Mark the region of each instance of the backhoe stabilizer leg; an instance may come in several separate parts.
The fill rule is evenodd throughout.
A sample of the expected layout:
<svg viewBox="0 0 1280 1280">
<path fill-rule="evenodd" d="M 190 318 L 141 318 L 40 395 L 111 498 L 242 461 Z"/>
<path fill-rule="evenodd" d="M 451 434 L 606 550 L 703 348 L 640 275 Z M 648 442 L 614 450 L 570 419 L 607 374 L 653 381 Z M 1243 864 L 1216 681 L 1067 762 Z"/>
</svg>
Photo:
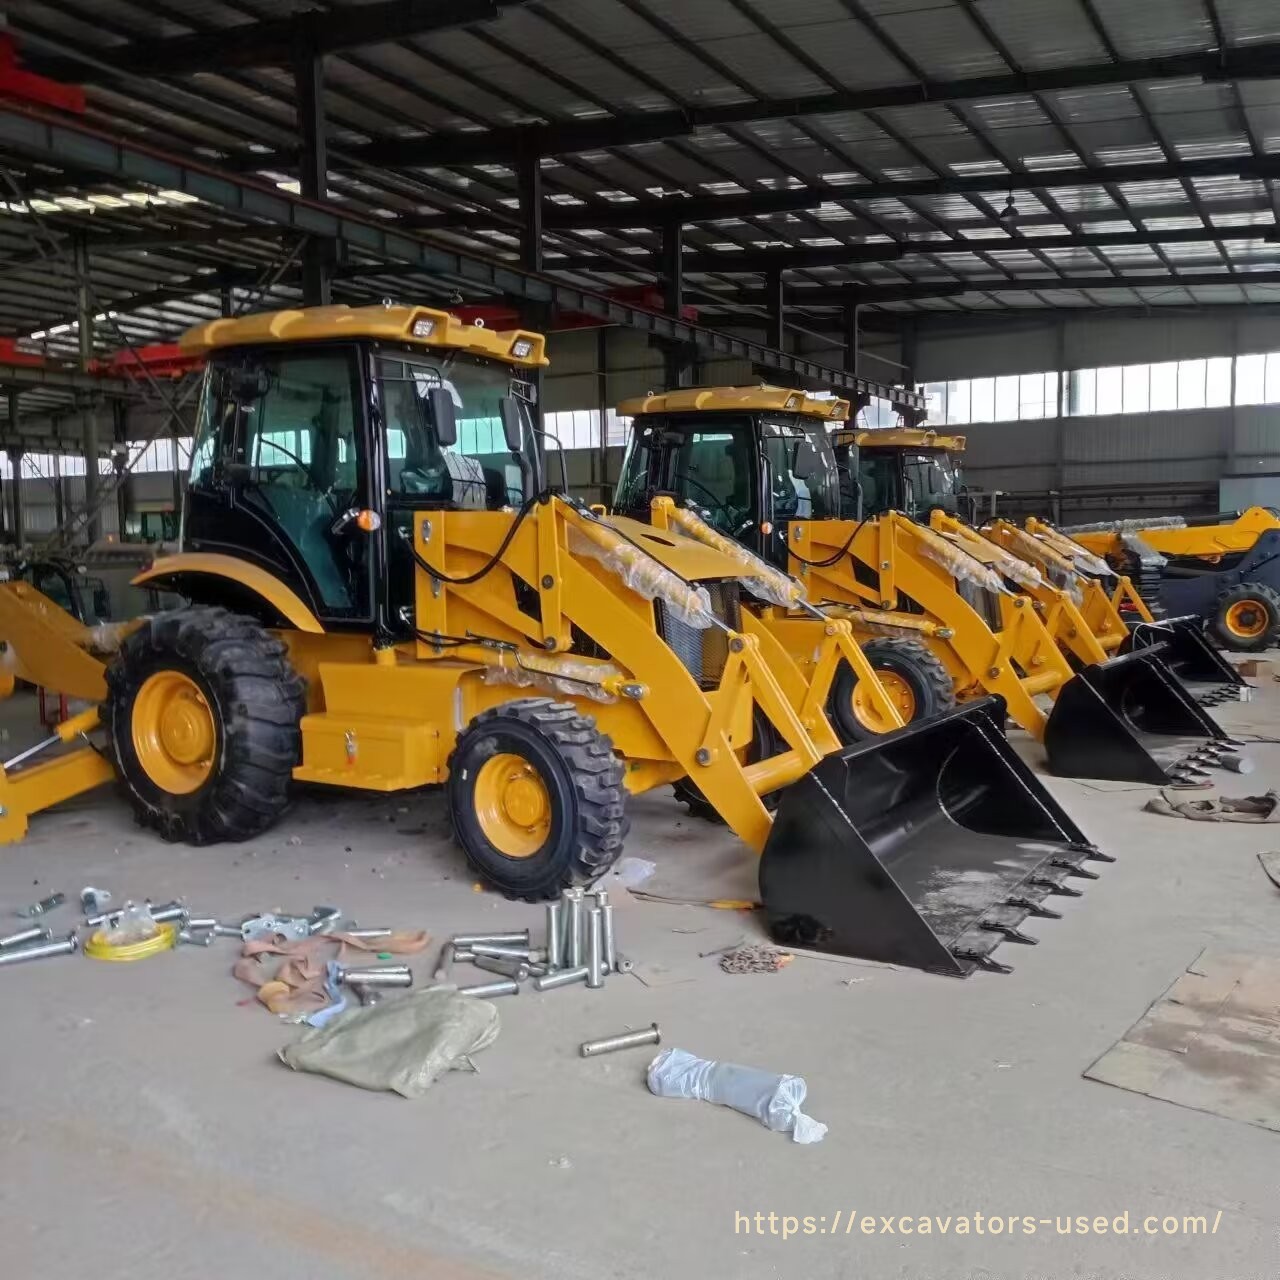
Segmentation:
<svg viewBox="0 0 1280 1280">
<path fill-rule="evenodd" d="M 73 752 L 14 770 L 0 769 L 0 844 L 15 843 L 26 835 L 30 816 L 113 780 L 114 774 L 111 763 L 93 747 L 85 746 Z"/>
</svg>

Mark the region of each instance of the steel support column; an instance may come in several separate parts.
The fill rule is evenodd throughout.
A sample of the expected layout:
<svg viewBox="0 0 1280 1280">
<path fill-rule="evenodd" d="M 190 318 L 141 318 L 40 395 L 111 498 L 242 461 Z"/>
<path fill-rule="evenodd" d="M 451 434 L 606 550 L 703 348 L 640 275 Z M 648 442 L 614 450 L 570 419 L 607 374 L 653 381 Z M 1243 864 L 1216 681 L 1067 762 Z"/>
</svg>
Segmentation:
<svg viewBox="0 0 1280 1280">
<path fill-rule="evenodd" d="M 77 283 L 77 317 L 79 348 L 79 365 L 82 373 L 88 373 L 94 356 L 94 335 L 95 313 L 89 268 L 89 253 L 83 238 L 77 238 L 74 248 L 74 264 Z M 84 405 L 81 418 L 82 446 L 85 465 L 83 496 L 86 511 L 95 512 L 86 520 L 85 535 L 91 545 L 101 534 L 101 520 L 95 510 L 98 486 L 98 448 L 96 410 L 95 403 L 91 400 Z M 60 528 L 64 518 L 60 512 L 58 523 Z"/>
<path fill-rule="evenodd" d="M 859 326 L 859 303 L 846 304 L 844 315 L 845 370 L 854 375 L 858 374 L 860 333 Z"/>
<path fill-rule="evenodd" d="M 663 311 L 678 321 L 684 305 L 683 226 L 676 222 L 669 222 L 662 227 L 661 260 L 660 270 L 663 289 Z M 695 374 L 695 351 L 689 344 L 676 341 L 661 340 L 659 344 L 663 353 L 665 388 L 673 388 L 692 384 Z"/>
<path fill-rule="evenodd" d="M 299 176 L 301 194 L 306 198 L 324 202 L 327 197 L 327 153 L 323 61 L 311 45 L 303 43 L 295 48 L 293 60 L 297 121 L 301 145 Z M 303 302 L 309 306 L 330 305 L 333 243 L 312 233 L 308 237 L 302 251 Z"/>
<path fill-rule="evenodd" d="M 900 344 L 903 382 L 908 389 L 914 389 L 917 378 L 918 346 L 918 335 L 916 323 L 912 318 L 904 318 L 900 327 L 901 340 Z"/>
<path fill-rule="evenodd" d="M 530 149 L 521 155 L 516 164 L 516 174 L 520 224 L 520 265 L 524 271 L 541 272 L 543 267 L 542 221 L 543 217 L 543 191 L 541 157 Z M 538 332 L 546 333 L 552 324 L 554 309 L 547 301 L 526 299 L 518 306 L 522 325 Z M 533 387 L 533 415 L 536 428 L 541 430 L 543 422 L 546 383 L 541 369 L 534 369 L 528 375 Z M 545 438 L 539 435 L 536 441 L 545 454 Z M 547 466 L 544 458 L 544 475 Z"/>
<path fill-rule="evenodd" d="M 781 269 L 773 268 L 766 274 L 765 301 L 767 315 L 765 343 L 779 350 L 785 350 L 785 322 L 786 308 Z"/>
<path fill-rule="evenodd" d="M 24 520 L 22 481 L 22 463 L 24 451 L 19 444 L 8 450 L 13 472 L 11 507 L 11 525 L 14 544 L 20 548 L 23 542 Z M 15 432 L 18 424 L 18 405 L 19 393 L 12 390 L 9 394 L 9 424 L 11 433 Z"/>
</svg>

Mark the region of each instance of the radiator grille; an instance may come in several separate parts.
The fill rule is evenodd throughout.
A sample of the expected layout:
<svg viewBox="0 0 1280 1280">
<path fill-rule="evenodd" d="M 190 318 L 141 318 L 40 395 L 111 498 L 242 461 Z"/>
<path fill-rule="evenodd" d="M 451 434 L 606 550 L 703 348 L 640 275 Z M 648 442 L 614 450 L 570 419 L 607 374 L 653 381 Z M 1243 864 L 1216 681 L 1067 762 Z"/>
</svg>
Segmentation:
<svg viewBox="0 0 1280 1280">
<path fill-rule="evenodd" d="M 663 639 L 703 688 L 714 688 L 720 681 L 728 654 L 728 636 L 718 626 L 700 629 L 688 625 L 673 613 L 663 601 L 658 601 L 658 626 Z M 715 616 L 728 627 L 736 632 L 740 627 L 739 587 L 737 581 L 715 581 L 698 584 L 707 589 Z"/>
</svg>

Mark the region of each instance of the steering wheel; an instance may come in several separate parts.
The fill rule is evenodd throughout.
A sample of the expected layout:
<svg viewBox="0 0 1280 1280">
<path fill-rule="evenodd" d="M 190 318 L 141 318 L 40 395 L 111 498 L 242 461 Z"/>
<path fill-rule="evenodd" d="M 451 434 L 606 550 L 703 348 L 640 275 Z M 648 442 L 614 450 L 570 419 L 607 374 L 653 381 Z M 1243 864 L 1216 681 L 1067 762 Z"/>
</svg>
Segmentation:
<svg viewBox="0 0 1280 1280">
<path fill-rule="evenodd" d="M 340 505 L 333 496 L 333 484 L 327 488 L 322 488 L 315 474 L 309 465 L 305 462 L 295 453 L 283 445 L 270 440 L 268 443 L 271 448 L 285 454 L 290 459 L 294 461 L 306 476 L 315 490 L 320 493 L 329 506 L 334 517 L 340 514 Z"/>
<path fill-rule="evenodd" d="M 732 524 L 732 514 L 726 502 L 720 499 L 712 490 L 690 475 L 686 474 L 683 478 L 686 483 L 695 486 L 710 498 L 714 512 L 723 516 L 726 525 Z M 748 521 L 744 528 L 752 522 Z"/>
</svg>

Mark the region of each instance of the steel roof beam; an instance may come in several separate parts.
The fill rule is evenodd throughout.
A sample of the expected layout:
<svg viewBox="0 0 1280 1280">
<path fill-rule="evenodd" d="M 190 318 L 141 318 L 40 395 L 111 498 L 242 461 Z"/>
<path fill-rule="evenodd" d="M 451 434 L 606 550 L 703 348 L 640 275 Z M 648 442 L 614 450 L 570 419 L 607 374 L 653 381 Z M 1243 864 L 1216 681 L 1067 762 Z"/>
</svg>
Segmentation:
<svg viewBox="0 0 1280 1280">
<path fill-rule="evenodd" d="M 288 65 L 300 45 L 323 55 L 494 20 L 506 9 L 522 4 L 527 0 L 381 0 L 377 3 L 310 10 L 290 17 L 244 23 L 214 31 L 165 38 L 133 41 L 103 49 L 96 65 L 89 66 L 71 58 L 25 54 L 24 64 L 36 73 L 74 83 L 106 83 L 123 76 L 168 77 L 250 68 Z"/>
<path fill-rule="evenodd" d="M 850 184 L 837 187 L 815 187 L 752 193 L 744 196 L 671 198 L 580 206 L 554 206 L 546 211 L 544 222 L 548 228 L 565 229 L 648 226 L 677 219 L 684 223 L 740 218 L 817 208 L 820 204 L 877 199 L 893 199 L 971 193 L 997 194 L 1002 198 L 1008 191 L 1191 179 L 1198 177 L 1235 176 L 1246 178 L 1280 177 L 1280 153 L 1261 162 L 1250 156 L 1218 157 L 1163 163 L 1092 166 L 982 175 L 952 175 L 936 178 Z"/>
<path fill-rule="evenodd" d="M 841 308 L 850 303 L 875 305 L 887 302 L 951 297 L 974 292 L 1056 292 L 1086 290 L 1173 289 L 1221 285 L 1280 285 L 1280 270 L 1235 273 L 1223 272 L 1182 272 L 1171 275 L 1090 276 L 990 278 L 977 279 L 958 285 L 953 281 L 877 286 L 854 284 L 827 288 L 789 287 L 786 291 L 787 305 L 795 307 Z M 765 306 L 768 300 L 767 291 L 747 290 L 725 294 L 689 290 L 689 299 L 703 305 L 744 306 Z"/>
<path fill-rule="evenodd" d="M 162 189 L 184 191 L 215 207 L 249 219 L 269 221 L 302 234 L 347 241 L 351 250 L 432 276 L 464 281 L 478 294 L 489 293 L 552 306 L 671 341 L 692 344 L 705 351 L 767 367 L 806 386 L 821 386 L 862 395 L 872 395 L 916 408 L 923 402 L 914 393 L 846 373 L 804 358 L 566 284 L 542 273 L 523 271 L 506 262 L 428 242 L 387 226 L 380 220 L 197 163 L 18 102 L 0 101 L 0 148 L 52 164 L 69 162 L 116 180 L 152 184 Z"/>
<path fill-rule="evenodd" d="M 1024 239 L 980 237 L 950 241 L 925 240 L 895 244 L 788 249 L 784 248 L 737 252 L 698 252 L 684 255 L 683 266 L 685 273 L 762 274 L 772 270 L 802 270 L 853 265 L 864 262 L 897 261 L 920 253 L 940 257 L 997 251 L 1036 251 L 1120 246 L 1227 241 L 1275 241 L 1280 235 L 1274 227 L 1260 225 L 1222 228 L 1182 228 L 1159 231 L 1104 232 L 1028 237 Z M 617 273 L 623 270 L 614 261 L 593 255 L 573 255 L 562 258 L 549 257 L 546 269 L 557 271 Z M 628 261 L 637 272 L 657 272 L 657 255 L 628 255 Z"/>
</svg>

